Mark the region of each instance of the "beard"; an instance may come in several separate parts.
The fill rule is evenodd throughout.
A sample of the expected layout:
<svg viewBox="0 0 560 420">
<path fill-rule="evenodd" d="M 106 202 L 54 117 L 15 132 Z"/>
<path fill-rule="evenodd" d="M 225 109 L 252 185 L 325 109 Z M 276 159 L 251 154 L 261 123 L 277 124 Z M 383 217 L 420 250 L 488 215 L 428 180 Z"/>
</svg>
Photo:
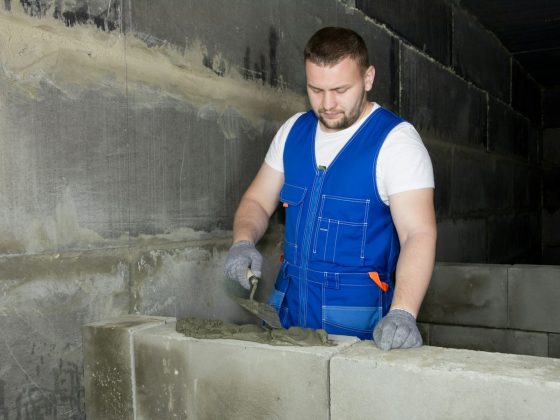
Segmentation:
<svg viewBox="0 0 560 420">
<path fill-rule="evenodd" d="M 358 105 L 354 108 L 347 114 L 343 111 L 339 112 L 342 118 L 337 120 L 329 120 L 323 117 L 324 109 L 320 109 L 318 113 L 318 117 L 321 122 L 326 128 L 336 130 L 342 130 L 348 128 L 354 124 L 360 117 L 365 107 L 366 99 L 366 93 L 364 93 Z"/>
</svg>

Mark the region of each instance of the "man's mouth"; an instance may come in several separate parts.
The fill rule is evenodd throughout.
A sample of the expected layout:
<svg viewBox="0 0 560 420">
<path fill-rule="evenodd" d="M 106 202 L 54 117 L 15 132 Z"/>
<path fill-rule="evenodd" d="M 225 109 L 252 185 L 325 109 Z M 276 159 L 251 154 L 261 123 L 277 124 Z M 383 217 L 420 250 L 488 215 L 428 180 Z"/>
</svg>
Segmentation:
<svg viewBox="0 0 560 420">
<path fill-rule="evenodd" d="M 337 118 L 343 113 L 339 112 L 327 112 L 323 111 L 322 113 L 321 111 L 321 115 L 328 119 L 332 119 Z"/>
</svg>

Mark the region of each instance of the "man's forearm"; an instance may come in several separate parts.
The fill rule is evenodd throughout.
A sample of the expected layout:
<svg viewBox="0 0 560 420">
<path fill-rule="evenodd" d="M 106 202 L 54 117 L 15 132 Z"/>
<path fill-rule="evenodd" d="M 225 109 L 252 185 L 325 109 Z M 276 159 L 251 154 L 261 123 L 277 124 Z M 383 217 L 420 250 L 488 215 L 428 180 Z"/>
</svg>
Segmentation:
<svg viewBox="0 0 560 420">
<path fill-rule="evenodd" d="M 416 317 L 418 313 L 431 279 L 434 265 L 436 236 L 435 232 L 431 233 L 427 233 L 423 232 L 410 236 L 402 246 L 396 270 L 396 288 L 391 308 L 394 309 L 403 309 L 410 313 Z"/>
<path fill-rule="evenodd" d="M 247 197 L 243 197 L 234 217 L 233 236 L 233 241 L 248 240 L 256 243 L 264 234 L 267 228 L 270 215 L 265 210 L 259 203 Z"/>
</svg>

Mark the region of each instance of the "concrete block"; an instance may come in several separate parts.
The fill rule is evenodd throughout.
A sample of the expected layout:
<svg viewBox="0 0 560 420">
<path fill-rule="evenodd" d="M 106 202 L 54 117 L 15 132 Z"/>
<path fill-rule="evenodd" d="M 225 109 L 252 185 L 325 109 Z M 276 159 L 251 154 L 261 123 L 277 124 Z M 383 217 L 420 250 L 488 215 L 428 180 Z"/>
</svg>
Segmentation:
<svg viewBox="0 0 560 420">
<path fill-rule="evenodd" d="M 513 176 L 514 208 L 518 210 L 528 209 L 530 206 L 530 190 L 533 188 L 537 188 L 536 184 L 538 183 L 538 174 L 536 170 L 530 170 L 526 165 L 513 165 Z"/>
<path fill-rule="evenodd" d="M 532 165 L 538 166 L 543 159 L 543 131 L 542 127 L 535 124 L 531 122 L 529 125 L 529 163 Z"/>
<path fill-rule="evenodd" d="M 484 152 L 478 152 L 463 150 L 455 150 L 453 159 L 452 180 L 452 189 L 451 206 L 453 214 L 460 214 L 478 210 L 485 210 L 495 205 L 497 192 L 495 170 L 495 158 Z M 512 181 L 512 179 L 500 181 L 505 184 Z M 503 199 L 507 199 L 507 187 L 504 195 Z"/>
<path fill-rule="evenodd" d="M 487 261 L 486 222 L 484 219 L 461 219 L 457 220 L 447 220 L 439 221 L 437 226 L 438 232 L 438 238 L 436 248 L 436 261 L 443 262 L 454 262 L 459 261 L 467 263 L 478 263 Z"/>
<path fill-rule="evenodd" d="M 543 247 L 542 256 L 542 263 L 544 264 L 555 265 L 560 265 L 560 246 L 554 246 L 546 245 Z"/>
<path fill-rule="evenodd" d="M 541 88 L 538 83 L 534 81 L 518 62 L 512 58 L 512 107 L 531 120 L 535 124 L 540 125 L 541 123 L 542 114 L 541 97 L 542 97 Z"/>
<path fill-rule="evenodd" d="M 437 263 L 435 267 L 429 287 L 421 308 L 418 319 L 423 322 L 503 328 L 507 327 L 507 267 L 498 265 Z"/>
<path fill-rule="evenodd" d="M 81 330 L 83 324 L 97 320 L 116 316 L 128 312 L 128 263 L 117 250 L 30 256 L 14 256 L 0 258 L 0 419 L 35 419 L 84 418 L 83 360 Z"/>
<path fill-rule="evenodd" d="M 385 24 L 398 34 L 442 63 L 446 65 L 450 64 L 451 38 L 451 7 L 445 1 L 415 0 L 402 0 L 394 1 L 386 0 L 371 2 L 364 0 L 356 0 L 356 7 L 372 18 L 381 23 Z"/>
<path fill-rule="evenodd" d="M 560 210 L 551 213 L 547 211 L 542 211 L 542 238 L 544 246 L 560 246 Z"/>
<path fill-rule="evenodd" d="M 543 333 L 522 331 L 512 330 L 508 330 L 507 339 L 507 353 L 545 357 L 549 357 L 549 337 Z"/>
<path fill-rule="evenodd" d="M 531 232 L 532 227 L 530 213 L 521 213 L 517 214 L 505 214 L 488 218 L 488 262 L 504 264 L 512 263 L 527 254 L 532 254 L 534 250 L 532 249 Z"/>
<path fill-rule="evenodd" d="M 491 97 L 489 103 L 488 134 L 488 150 L 492 152 L 515 155 L 526 160 L 528 159 L 529 143 L 529 122 L 522 116 L 511 109 L 508 105 L 496 100 Z"/>
<path fill-rule="evenodd" d="M 491 209 L 507 210 L 515 208 L 514 203 L 515 178 L 516 170 L 519 166 L 514 163 L 510 160 L 501 159 L 497 159 L 495 165 L 495 174 L 492 187 L 494 193 L 491 197 Z M 524 182 L 527 184 L 525 179 Z"/>
<path fill-rule="evenodd" d="M 529 215 L 530 234 L 529 232 L 530 249 L 535 252 L 535 258 L 526 261 L 525 263 L 530 264 L 536 261 L 540 261 L 541 264 L 543 264 L 541 260 L 543 243 L 542 239 L 542 235 L 541 210 L 532 210 Z"/>
<path fill-rule="evenodd" d="M 485 418 L 510 420 L 528 418 L 557 419 L 560 396 L 560 361 L 536 357 L 439 348 L 426 346 L 416 349 L 382 352 L 371 343 L 364 342 L 357 344 L 335 356 L 331 360 L 331 419 L 363 419 L 367 418 L 400 419 L 408 418 L 421 419 L 472 419 Z"/>
<path fill-rule="evenodd" d="M 139 316 L 130 315 L 88 324 L 83 327 L 84 359 L 84 373 L 86 408 L 86 415 L 88 419 L 113 419 L 117 420 L 136 419 L 134 403 L 135 399 L 134 378 L 134 357 L 132 349 L 132 337 L 140 331 L 176 320 L 172 318 Z"/>
<path fill-rule="evenodd" d="M 521 265 L 508 268 L 509 283 L 508 287 L 509 317 L 509 327 L 522 330 L 560 333 L 560 312 L 556 310 L 560 297 L 560 267 L 554 266 L 542 266 Z"/>
<path fill-rule="evenodd" d="M 557 182 L 560 178 L 560 167 L 544 167 L 542 171 L 543 193 L 543 208 L 547 211 L 551 213 L 560 210 L 560 184 Z"/>
<path fill-rule="evenodd" d="M 486 94 L 453 74 L 449 70 L 421 55 L 409 47 L 401 46 L 401 115 L 417 126 L 422 134 L 426 133 L 446 142 L 470 146 L 483 151 L 486 146 L 486 127 L 487 113 Z M 441 92 L 445 92 L 445 100 L 442 100 Z"/>
<path fill-rule="evenodd" d="M 331 357 L 358 340 L 351 337 L 336 337 L 338 345 L 334 347 L 310 347 L 276 346 L 245 341 L 218 339 L 212 340 L 202 340 L 186 337 L 166 325 L 134 336 L 136 374 L 136 419 L 172 418 L 207 419 L 227 418 L 232 419 L 329 419 L 329 361 Z"/>
<path fill-rule="evenodd" d="M 515 199 L 517 203 L 535 212 L 539 212 L 541 209 L 541 172 L 539 168 L 535 167 L 529 167 L 526 173 L 522 168 L 522 170 L 516 173 L 515 188 Z"/>
<path fill-rule="evenodd" d="M 423 340 L 423 344 L 426 345 L 430 345 L 430 336 L 431 324 L 418 321 L 417 324 L 419 331 Z"/>
<path fill-rule="evenodd" d="M 548 357 L 548 338 L 546 333 L 530 332 L 502 329 L 443 325 L 432 325 L 430 331 L 430 345 L 433 346 L 464 349 L 481 351 L 528 355 L 533 356 Z"/>
<path fill-rule="evenodd" d="M 510 99 L 511 65 L 510 54 L 501 44 L 497 37 L 485 28 L 471 15 L 463 11 L 458 7 L 453 7 L 453 43 L 452 47 L 453 55 L 453 66 L 460 75 L 471 81 L 494 96 L 508 103 Z"/>
<path fill-rule="evenodd" d="M 551 164 L 555 166 L 560 166 L 560 128 L 552 128 L 543 130 L 543 161 Z"/>
<path fill-rule="evenodd" d="M 546 128 L 556 128 L 560 127 L 560 120 L 557 115 L 560 115 L 560 88 L 549 88 L 543 91 L 543 126 Z"/>
<path fill-rule="evenodd" d="M 549 334 L 549 345 L 548 356 L 554 358 L 560 358 L 560 334 Z"/>
</svg>

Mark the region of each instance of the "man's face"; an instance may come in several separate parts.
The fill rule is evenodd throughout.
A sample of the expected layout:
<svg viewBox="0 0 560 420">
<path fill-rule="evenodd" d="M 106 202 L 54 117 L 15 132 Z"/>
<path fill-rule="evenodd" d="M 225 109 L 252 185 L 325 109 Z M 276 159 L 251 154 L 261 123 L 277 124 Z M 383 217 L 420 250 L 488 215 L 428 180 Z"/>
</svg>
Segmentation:
<svg viewBox="0 0 560 420">
<path fill-rule="evenodd" d="M 371 90 L 375 74 L 373 66 L 369 67 L 364 74 L 355 60 L 347 57 L 331 67 L 318 65 L 308 61 L 305 64 L 307 83 L 307 91 L 312 108 L 319 119 L 323 129 L 328 132 L 335 132 L 346 128 L 350 126 L 366 113 L 367 105 L 367 91 Z"/>
</svg>

